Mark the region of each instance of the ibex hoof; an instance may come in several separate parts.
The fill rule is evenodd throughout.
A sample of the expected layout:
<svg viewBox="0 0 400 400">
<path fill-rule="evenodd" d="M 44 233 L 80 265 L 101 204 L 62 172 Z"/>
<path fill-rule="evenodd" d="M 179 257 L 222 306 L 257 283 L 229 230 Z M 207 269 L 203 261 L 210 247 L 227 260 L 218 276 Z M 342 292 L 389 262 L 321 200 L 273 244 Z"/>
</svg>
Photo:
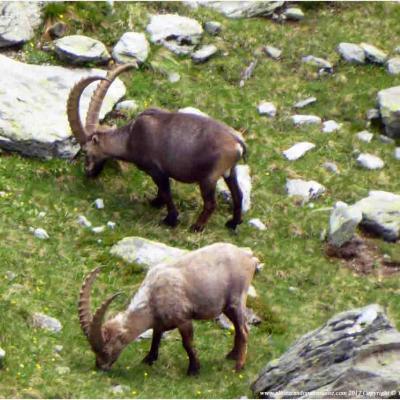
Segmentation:
<svg viewBox="0 0 400 400">
<path fill-rule="evenodd" d="M 190 376 L 195 376 L 199 374 L 200 368 L 201 367 L 189 367 L 187 371 L 187 375 Z"/>
<path fill-rule="evenodd" d="M 238 354 L 234 351 L 230 351 L 226 356 L 226 359 L 235 360 L 238 358 Z"/>
<path fill-rule="evenodd" d="M 242 222 L 240 221 L 238 222 L 232 219 L 231 219 L 227 221 L 225 225 L 228 228 L 232 230 L 235 230 L 237 226 L 238 225 Z"/>
<path fill-rule="evenodd" d="M 177 226 L 179 222 L 177 217 L 175 216 L 168 215 L 161 221 L 166 225 L 171 227 L 175 227 Z"/>
<path fill-rule="evenodd" d="M 193 232 L 202 232 L 204 229 L 204 225 L 197 224 L 193 224 L 190 228 L 190 231 Z"/>
<path fill-rule="evenodd" d="M 143 358 L 142 363 L 144 363 L 151 366 L 156 360 L 157 358 L 153 357 L 155 356 L 148 355 L 147 356 Z"/>
<path fill-rule="evenodd" d="M 157 208 L 162 208 L 165 204 L 165 202 L 161 199 L 157 197 L 155 198 L 150 200 L 149 203 L 152 207 Z"/>
</svg>

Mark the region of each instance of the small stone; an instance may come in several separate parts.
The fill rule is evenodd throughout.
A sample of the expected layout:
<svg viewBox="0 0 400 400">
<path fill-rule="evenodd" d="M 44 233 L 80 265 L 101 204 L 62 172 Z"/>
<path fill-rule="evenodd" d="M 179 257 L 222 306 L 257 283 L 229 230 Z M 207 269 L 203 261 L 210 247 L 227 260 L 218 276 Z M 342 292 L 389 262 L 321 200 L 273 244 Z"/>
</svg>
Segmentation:
<svg viewBox="0 0 400 400">
<path fill-rule="evenodd" d="M 396 147 L 394 153 L 394 155 L 395 159 L 400 161 L 400 147 Z"/>
<path fill-rule="evenodd" d="M 56 373 L 60 375 L 65 375 L 70 373 L 70 368 L 66 366 L 57 366 L 55 369 Z"/>
<path fill-rule="evenodd" d="M 214 21 L 208 21 L 204 23 L 204 28 L 206 32 L 212 35 L 216 35 L 220 33 L 222 28 L 222 24 L 220 22 Z"/>
<path fill-rule="evenodd" d="M 4 349 L 0 348 L 0 368 L 2 368 L 4 363 L 4 358 L 5 360 L 6 353 Z"/>
<path fill-rule="evenodd" d="M 366 58 L 371 62 L 378 64 L 384 64 L 387 58 L 387 54 L 385 53 L 381 50 L 372 45 L 366 43 L 362 43 L 361 42 L 360 47 L 364 50 Z"/>
<path fill-rule="evenodd" d="M 379 91 L 377 97 L 377 101 L 380 112 L 385 129 L 385 133 L 386 135 L 395 139 L 400 137 L 400 86 L 396 86 L 385 89 Z"/>
<path fill-rule="evenodd" d="M 137 111 L 138 107 L 139 107 L 136 101 L 134 100 L 125 100 L 116 104 L 115 109 L 118 111 L 124 112 L 129 114 L 134 112 Z"/>
<path fill-rule="evenodd" d="M 47 31 L 52 39 L 56 39 L 60 38 L 64 36 L 67 30 L 67 24 L 61 21 L 55 23 L 47 29 Z"/>
<path fill-rule="evenodd" d="M 361 166 L 367 169 L 371 170 L 382 169 L 384 166 L 384 162 L 379 157 L 367 153 L 363 153 L 358 156 L 357 161 Z"/>
<path fill-rule="evenodd" d="M 283 14 L 288 20 L 299 21 L 303 19 L 304 19 L 304 14 L 302 10 L 300 8 L 296 7 L 291 7 L 287 9 L 286 9 Z"/>
<path fill-rule="evenodd" d="M 62 352 L 63 348 L 63 346 L 61 345 L 55 345 L 53 350 L 56 354 L 60 354 Z"/>
<path fill-rule="evenodd" d="M 283 154 L 288 160 L 292 161 L 296 160 L 300 158 L 307 152 L 315 147 L 315 144 L 308 142 L 299 142 L 294 145 L 290 148 L 284 151 L 283 150 Z"/>
<path fill-rule="evenodd" d="M 329 243 L 336 247 L 340 247 L 349 241 L 354 237 L 355 231 L 358 225 L 362 219 L 362 213 L 359 208 L 353 206 L 349 206 L 343 202 L 337 202 L 334 207 L 330 216 L 330 220 L 329 235 L 328 239 Z"/>
<path fill-rule="evenodd" d="M 322 132 L 327 133 L 332 133 L 340 129 L 342 125 L 333 120 L 327 120 L 329 121 L 325 121 L 322 126 Z"/>
<path fill-rule="evenodd" d="M 316 97 L 309 97 L 305 99 L 298 102 L 294 104 L 293 108 L 297 108 L 298 109 L 303 108 L 307 106 L 316 102 L 317 101 Z"/>
<path fill-rule="evenodd" d="M 396 57 L 389 59 L 387 62 L 387 71 L 392 75 L 399 75 L 400 73 L 400 57 Z"/>
<path fill-rule="evenodd" d="M 218 52 L 218 48 L 214 45 L 210 44 L 212 45 L 204 45 L 194 52 L 191 57 L 193 61 L 197 63 L 201 63 L 205 62 L 211 58 L 212 56 Z"/>
<path fill-rule="evenodd" d="M 246 319 L 248 324 L 251 325 L 255 325 L 253 326 L 259 325 L 262 321 L 262 319 L 250 308 L 246 307 Z"/>
<path fill-rule="evenodd" d="M 321 124 L 322 121 L 320 117 L 312 115 L 292 115 L 291 118 L 294 124 L 297 125 L 306 125 L 317 124 Z"/>
<path fill-rule="evenodd" d="M 168 74 L 168 81 L 172 83 L 175 83 L 180 81 L 181 77 L 179 73 L 175 72 L 172 72 Z"/>
<path fill-rule="evenodd" d="M 247 295 L 250 297 L 255 298 L 257 297 L 257 293 L 255 287 L 252 285 L 250 285 L 248 290 Z"/>
<path fill-rule="evenodd" d="M 275 47 L 268 45 L 267 45 L 263 47 L 263 50 L 267 55 L 273 59 L 278 60 L 281 58 L 282 50 L 279 49 Z"/>
<path fill-rule="evenodd" d="M 234 330 L 234 327 L 232 323 L 225 315 L 226 314 L 220 314 L 216 319 L 216 320 L 222 329 L 233 330 Z"/>
<path fill-rule="evenodd" d="M 99 198 L 95 200 L 94 203 L 96 208 L 99 209 L 104 209 L 104 203 L 103 199 Z"/>
<path fill-rule="evenodd" d="M 38 218 L 42 218 L 41 219 L 45 217 L 46 216 L 46 212 L 42 211 L 38 213 Z"/>
<path fill-rule="evenodd" d="M 289 286 L 288 289 L 290 292 L 295 292 L 299 289 L 298 288 L 291 286 Z"/>
<path fill-rule="evenodd" d="M 112 54 L 113 58 L 119 63 L 125 63 L 136 62 L 143 63 L 147 58 L 149 53 L 150 47 L 148 42 L 144 33 L 132 32 L 125 32 L 122 36 L 117 43 L 113 49 Z"/>
<path fill-rule="evenodd" d="M 92 232 L 97 234 L 100 233 L 104 232 L 105 230 L 105 226 L 97 226 L 99 227 L 94 227 L 92 228 Z"/>
<path fill-rule="evenodd" d="M 266 115 L 270 117 L 275 117 L 277 112 L 277 108 L 276 107 L 273 103 L 264 101 L 263 101 L 259 103 L 257 107 L 258 113 L 261 115 Z"/>
<path fill-rule="evenodd" d="M 130 387 L 125 385 L 121 385 L 120 384 L 112 386 L 111 390 L 114 394 L 118 394 L 126 392 L 130 390 Z"/>
<path fill-rule="evenodd" d="M 57 333 L 61 331 L 62 327 L 61 322 L 54 318 L 41 313 L 34 313 L 32 316 L 32 326 L 36 328 L 40 328 L 46 330 Z"/>
<path fill-rule="evenodd" d="M 5 274 L 6 279 L 9 281 L 13 281 L 17 276 L 17 274 L 12 271 L 6 271 Z"/>
<path fill-rule="evenodd" d="M 395 144 L 395 140 L 385 135 L 379 135 L 379 139 L 382 143 L 387 144 Z"/>
<path fill-rule="evenodd" d="M 49 239 L 49 236 L 45 229 L 39 228 L 35 228 L 37 229 L 34 229 L 33 233 L 36 238 L 44 240 Z"/>
<path fill-rule="evenodd" d="M 330 73 L 333 72 L 333 65 L 328 61 L 324 59 L 316 57 L 312 55 L 310 55 L 302 57 L 302 62 L 306 64 L 315 66 L 323 69 Z"/>
<path fill-rule="evenodd" d="M 115 229 L 116 223 L 112 221 L 108 221 L 107 223 L 107 227 L 111 229 Z"/>
<path fill-rule="evenodd" d="M 260 230 L 266 230 L 266 227 L 264 223 L 258 218 L 253 218 L 248 221 L 249 224 Z"/>
<path fill-rule="evenodd" d="M 337 174 L 341 173 L 340 172 L 338 167 L 335 163 L 331 162 L 324 162 L 322 166 L 328 171 Z"/>
<path fill-rule="evenodd" d="M 186 107 L 178 110 L 178 112 L 185 113 L 193 114 L 202 116 L 207 117 L 209 116 L 205 113 L 196 108 L 192 107 Z"/>
<path fill-rule="evenodd" d="M 312 181 L 307 181 L 300 179 L 288 179 L 286 183 L 286 190 L 289 196 L 297 196 L 302 198 L 304 203 L 312 199 L 315 199 L 321 196 L 326 190 L 324 186 L 315 181 L 311 180 Z"/>
<path fill-rule="evenodd" d="M 356 136 L 359 140 L 364 142 L 366 143 L 370 143 L 373 138 L 374 135 L 371 133 L 365 130 L 364 131 L 358 132 L 356 135 Z"/>
<path fill-rule="evenodd" d="M 380 119 L 380 113 L 378 109 L 374 108 L 368 110 L 366 116 L 367 120 L 371 121 L 372 120 Z"/>
<path fill-rule="evenodd" d="M 91 227 L 92 225 L 92 224 L 85 216 L 81 215 L 79 215 L 77 220 L 78 224 L 84 227 Z"/>
<path fill-rule="evenodd" d="M 8 192 L 2 191 L 0 191 L 0 199 L 2 197 L 6 197 L 7 193 Z"/>
<path fill-rule="evenodd" d="M 351 63 L 360 64 L 364 64 L 366 59 L 365 54 L 363 48 L 356 44 L 350 43 L 343 43 L 345 42 L 338 44 L 337 50 L 338 52 L 344 60 Z"/>
</svg>

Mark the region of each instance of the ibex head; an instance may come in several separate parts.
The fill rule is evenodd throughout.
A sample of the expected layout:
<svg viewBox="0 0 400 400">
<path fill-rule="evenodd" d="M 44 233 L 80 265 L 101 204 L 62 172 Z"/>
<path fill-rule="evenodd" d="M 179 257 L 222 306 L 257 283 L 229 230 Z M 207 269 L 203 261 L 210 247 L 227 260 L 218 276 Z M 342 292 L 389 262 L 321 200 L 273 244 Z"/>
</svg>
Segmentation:
<svg viewBox="0 0 400 400">
<path fill-rule="evenodd" d="M 100 268 L 96 268 L 87 275 L 81 288 L 78 308 L 80 324 L 96 356 L 96 367 L 107 372 L 118 358 L 121 352 L 127 344 L 124 338 L 124 333 L 121 322 L 118 316 L 103 323 L 104 316 L 110 304 L 120 293 L 115 294 L 106 299 L 92 316 L 90 309 L 90 293 L 92 285 L 97 275 L 100 271 Z"/>
<path fill-rule="evenodd" d="M 103 100 L 109 88 L 117 76 L 124 71 L 138 66 L 133 63 L 122 65 L 107 73 L 107 77 L 93 76 L 84 78 L 75 85 L 70 92 L 67 104 L 67 114 L 71 129 L 82 149 L 85 154 L 85 172 L 88 177 L 95 177 L 101 172 L 108 157 L 102 140 L 102 136 L 112 132 L 112 128 L 103 127 L 99 126 L 99 115 Z M 83 92 L 88 85 L 97 80 L 101 81 L 92 96 L 87 113 L 85 126 L 83 126 L 81 120 L 79 112 L 79 104 L 80 98 Z"/>
</svg>

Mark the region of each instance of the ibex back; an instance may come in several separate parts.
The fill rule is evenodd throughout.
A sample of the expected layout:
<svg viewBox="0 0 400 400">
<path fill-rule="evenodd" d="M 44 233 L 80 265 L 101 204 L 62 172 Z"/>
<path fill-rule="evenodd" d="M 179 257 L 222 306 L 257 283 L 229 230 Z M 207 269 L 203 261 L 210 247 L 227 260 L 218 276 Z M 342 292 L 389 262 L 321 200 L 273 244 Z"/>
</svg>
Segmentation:
<svg viewBox="0 0 400 400">
<path fill-rule="evenodd" d="M 152 206 L 159 208 L 166 205 L 168 212 L 163 222 L 170 226 L 176 226 L 178 222 L 178 213 L 172 198 L 170 188 L 170 178 L 187 183 L 198 183 L 204 203 L 203 209 L 196 222 L 192 227 L 192 231 L 202 231 L 204 227 L 216 207 L 215 192 L 218 179 L 223 177 L 232 195 L 233 207 L 233 216 L 225 225 L 234 230 L 242 221 L 242 193 L 237 181 L 236 164 L 245 153 L 246 147 L 236 131 L 224 124 L 210 118 L 197 115 L 174 112 L 153 108 L 145 110 L 134 120 L 121 128 L 109 128 L 98 126 L 100 108 L 107 91 L 115 78 L 123 71 L 134 66 L 134 64 L 125 64 L 109 72 L 106 78 L 94 76 L 83 79 L 74 86 L 69 95 L 67 111 L 71 129 L 86 155 L 85 168 L 87 176 L 96 177 L 101 171 L 107 159 L 114 158 L 132 163 L 151 176 L 158 188 L 158 193 L 151 202 Z M 81 122 L 79 112 L 79 102 L 82 92 L 88 85 L 97 80 L 101 80 L 92 97 L 87 114 L 85 127 Z"/>
</svg>

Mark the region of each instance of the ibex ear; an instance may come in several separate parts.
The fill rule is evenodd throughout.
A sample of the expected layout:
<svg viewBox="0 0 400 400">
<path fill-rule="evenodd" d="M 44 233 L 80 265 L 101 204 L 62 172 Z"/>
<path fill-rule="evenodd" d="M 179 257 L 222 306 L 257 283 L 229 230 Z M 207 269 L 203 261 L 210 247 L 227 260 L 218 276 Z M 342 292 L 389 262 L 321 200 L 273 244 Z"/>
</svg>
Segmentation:
<svg viewBox="0 0 400 400">
<path fill-rule="evenodd" d="M 93 144 L 98 144 L 99 142 L 99 138 L 96 134 L 94 135 L 93 135 L 91 140 Z"/>
</svg>

